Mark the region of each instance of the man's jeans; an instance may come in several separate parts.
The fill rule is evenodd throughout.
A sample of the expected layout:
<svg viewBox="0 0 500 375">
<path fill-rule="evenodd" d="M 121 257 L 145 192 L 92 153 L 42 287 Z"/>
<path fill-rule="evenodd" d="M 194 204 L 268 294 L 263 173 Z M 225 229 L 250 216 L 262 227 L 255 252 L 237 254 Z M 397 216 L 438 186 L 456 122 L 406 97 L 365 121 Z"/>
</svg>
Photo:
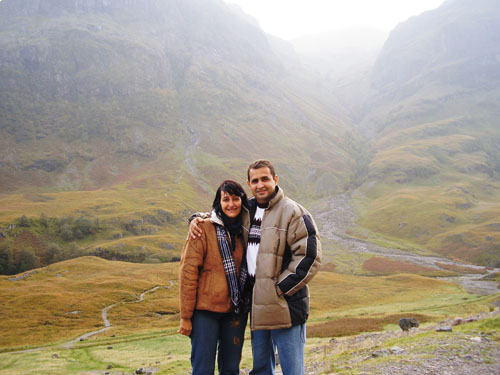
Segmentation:
<svg viewBox="0 0 500 375">
<path fill-rule="evenodd" d="M 190 337 L 192 346 L 191 356 L 192 372 L 193 375 L 214 375 L 216 351 L 218 355 L 218 367 L 220 375 L 239 375 L 239 365 L 240 363 L 245 330 L 247 321 L 247 315 L 237 315 L 233 313 L 219 313 L 207 311 L 195 310 L 192 319 L 192 332 Z"/>
<path fill-rule="evenodd" d="M 305 324 L 295 325 L 290 328 L 270 330 L 259 330 L 251 332 L 252 336 L 253 368 L 249 375 L 274 375 L 275 365 L 276 361 L 275 356 L 275 347 L 277 347 L 280 364 L 282 369 L 283 375 L 304 375 L 304 350 L 306 334 L 306 325 Z"/>
</svg>

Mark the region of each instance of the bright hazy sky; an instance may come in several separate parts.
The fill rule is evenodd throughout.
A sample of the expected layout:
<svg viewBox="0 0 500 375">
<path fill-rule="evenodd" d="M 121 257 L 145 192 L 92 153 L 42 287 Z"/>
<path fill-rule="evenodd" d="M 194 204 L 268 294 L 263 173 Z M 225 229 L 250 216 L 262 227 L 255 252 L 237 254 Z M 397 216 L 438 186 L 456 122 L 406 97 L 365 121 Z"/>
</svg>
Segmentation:
<svg viewBox="0 0 500 375">
<path fill-rule="evenodd" d="M 406 20 L 412 16 L 437 7 L 442 4 L 445 0 L 224 0 L 228 3 L 234 3 L 240 5 L 243 10 L 257 19 L 265 32 L 288 40 L 299 36 L 333 30 L 363 26 L 374 27 L 388 31 L 392 30 L 398 23 Z"/>
</svg>

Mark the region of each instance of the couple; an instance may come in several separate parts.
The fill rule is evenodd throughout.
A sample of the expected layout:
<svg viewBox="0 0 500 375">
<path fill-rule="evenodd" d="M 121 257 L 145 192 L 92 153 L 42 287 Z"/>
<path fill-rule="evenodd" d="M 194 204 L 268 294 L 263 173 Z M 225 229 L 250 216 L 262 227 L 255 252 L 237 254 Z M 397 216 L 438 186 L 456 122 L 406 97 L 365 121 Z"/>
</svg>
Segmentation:
<svg viewBox="0 0 500 375">
<path fill-rule="evenodd" d="M 275 363 L 275 348 L 277 348 L 282 369 L 284 375 L 304 375 L 305 324 L 309 313 L 309 296 L 307 284 L 319 269 L 321 256 L 321 248 L 317 228 L 310 214 L 301 206 L 285 196 L 283 191 L 278 185 L 278 177 L 271 162 L 258 159 L 247 168 L 248 186 L 255 197 L 248 200 L 242 186 L 233 181 L 224 181 L 218 189 L 213 204 L 213 212 L 204 219 L 197 217 L 190 222 L 190 233 L 182 252 L 180 270 L 180 301 L 181 319 L 179 333 L 190 336 L 192 345 L 191 360 L 194 375 L 214 375 L 216 351 L 218 354 L 219 375 L 238 375 L 248 311 L 250 315 L 253 368 L 250 375 L 274 375 Z"/>
</svg>

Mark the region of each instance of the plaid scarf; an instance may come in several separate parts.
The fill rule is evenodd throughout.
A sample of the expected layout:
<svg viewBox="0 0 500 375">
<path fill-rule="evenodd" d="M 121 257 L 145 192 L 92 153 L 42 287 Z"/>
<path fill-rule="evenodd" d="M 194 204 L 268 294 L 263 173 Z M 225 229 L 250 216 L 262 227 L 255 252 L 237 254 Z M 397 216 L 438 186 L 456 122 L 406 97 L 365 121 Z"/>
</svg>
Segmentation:
<svg viewBox="0 0 500 375">
<path fill-rule="evenodd" d="M 248 311 L 250 299 L 245 291 L 245 287 L 248 274 L 246 263 L 246 258 L 244 254 L 240 268 L 239 281 L 238 279 L 234 260 L 230 246 L 228 242 L 225 228 L 221 225 L 215 224 L 217 238 L 228 285 L 230 293 L 231 301 L 234 306 L 235 314 L 244 313 Z"/>
</svg>

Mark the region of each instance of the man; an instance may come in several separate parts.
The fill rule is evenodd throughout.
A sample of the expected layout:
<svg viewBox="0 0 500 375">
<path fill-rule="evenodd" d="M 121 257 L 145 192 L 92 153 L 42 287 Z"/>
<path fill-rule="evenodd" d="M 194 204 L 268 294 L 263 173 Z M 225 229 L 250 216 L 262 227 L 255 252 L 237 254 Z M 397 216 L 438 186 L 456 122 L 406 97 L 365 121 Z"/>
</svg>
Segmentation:
<svg viewBox="0 0 500 375">
<path fill-rule="evenodd" d="M 266 160 L 257 160 L 248 166 L 248 185 L 254 196 L 249 202 L 250 220 L 247 254 L 247 266 L 249 275 L 253 278 L 254 284 L 252 300 L 251 318 L 253 364 L 251 375 L 267 375 L 274 374 L 275 364 L 275 347 L 277 348 L 282 369 L 284 375 L 304 375 L 304 351 L 306 332 L 305 324 L 309 313 L 309 294 L 307 284 L 319 269 L 321 256 L 321 247 L 317 228 L 310 214 L 302 206 L 285 196 L 283 191 L 278 185 L 279 179 L 271 162 Z M 196 220 L 191 223 L 191 233 L 199 232 L 195 228 Z"/>
</svg>

